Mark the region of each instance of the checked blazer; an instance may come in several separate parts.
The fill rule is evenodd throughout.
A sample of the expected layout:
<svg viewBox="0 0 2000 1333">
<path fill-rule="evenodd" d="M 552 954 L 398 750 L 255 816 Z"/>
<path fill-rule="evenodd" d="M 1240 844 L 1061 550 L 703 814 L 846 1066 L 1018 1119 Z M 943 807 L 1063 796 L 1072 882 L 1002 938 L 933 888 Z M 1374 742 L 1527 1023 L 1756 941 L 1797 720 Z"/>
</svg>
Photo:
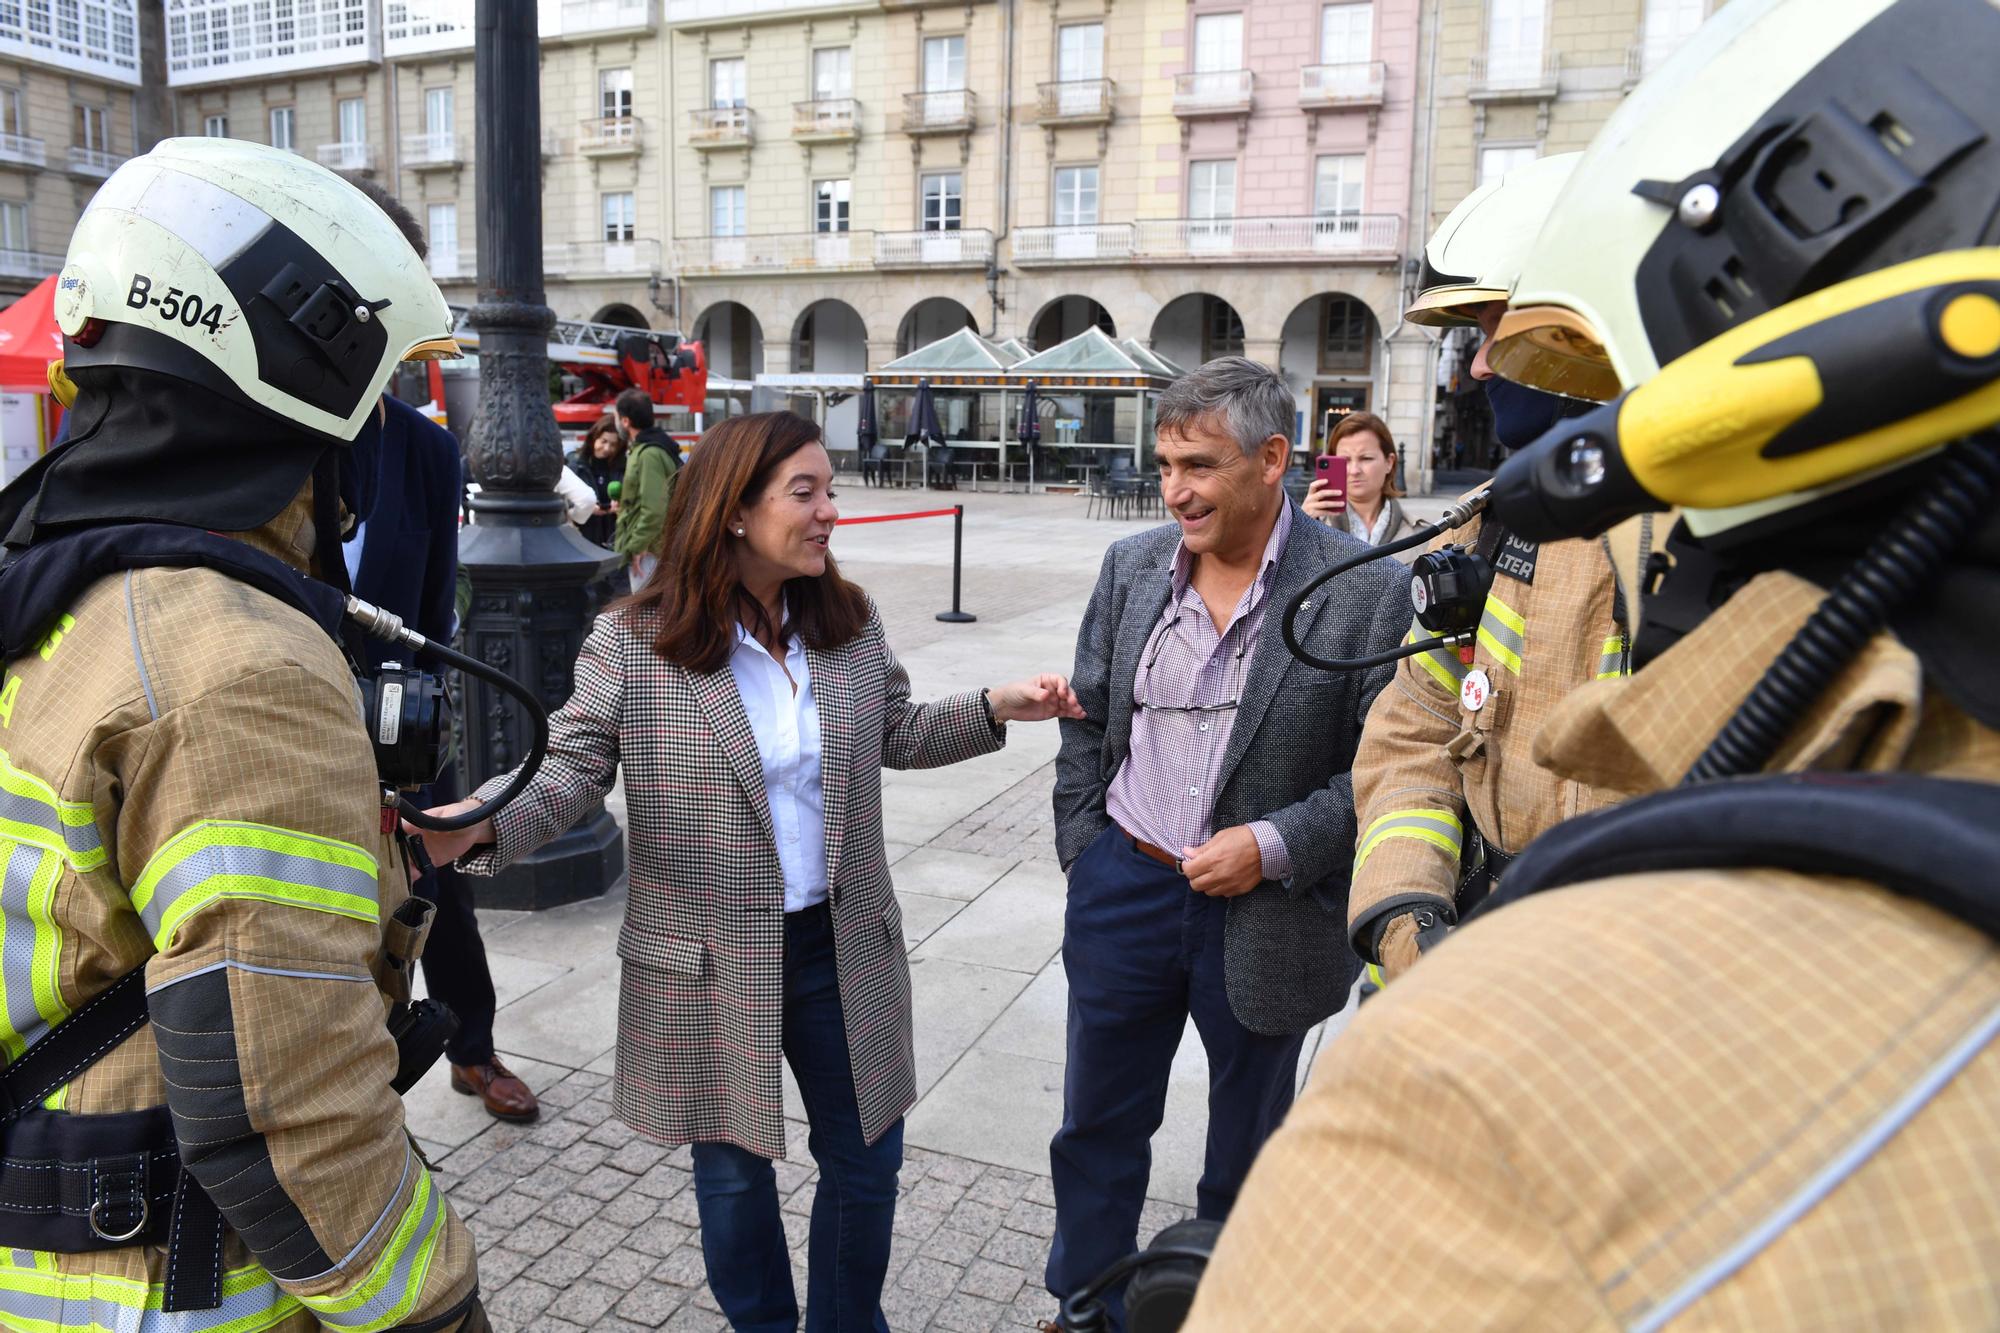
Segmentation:
<svg viewBox="0 0 2000 1333">
<path fill-rule="evenodd" d="M 1269 818 L 1284 841 L 1295 875 L 1284 884 L 1268 882 L 1228 901 L 1224 945 L 1225 988 L 1232 1012 L 1247 1029 L 1268 1035 L 1302 1032 L 1343 1006 L 1360 967 L 1346 937 L 1347 898 L 1356 829 L 1350 772 L 1364 717 L 1391 674 L 1387 666 L 1363 672 L 1326 673 L 1294 660 L 1281 638 L 1285 608 L 1310 579 L 1336 562 L 1369 549 L 1354 537 L 1308 519 L 1295 508 L 1216 787 L 1213 824 L 1217 830 Z M 1064 721 L 1053 797 L 1058 857 L 1067 870 L 1107 825 L 1106 791 L 1130 752 L 1134 681 L 1146 643 L 1170 596 L 1180 529 L 1172 524 L 1123 539 L 1110 547 L 1080 629 L 1072 685 L 1088 716 Z M 1402 640 L 1412 621 L 1404 566 L 1387 559 L 1360 566 L 1318 590 L 1297 622 L 1302 645 L 1324 659 L 1349 659 L 1383 652 Z"/>
<path fill-rule="evenodd" d="M 622 966 L 613 1108 L 628 1125 L 661 1143 L 728 1142 L 773 1159 L 785 1155 L 781 1074 L 784 885 L 755 738 L 729 667 L 704 674 L 663 660 L 652 650 L 653 618 L 625 609 L 600 617 L 576 663 L 572 698 L 551 717 L 548 757 L 528 789 L 493 818 L 497 842 L 461 860 L 468 872 L 491 874 L 558 835 L 608 793 L 623 763 L 631 887 L 617 950 Z M 882 822 L 881 768 L 933 768 L 999 749 L 1005 742 L 977 692 L 917 704 L 873 609 L 864 631 L 844 648 L 806 651 L 821 723 L 826 858 L 840 992 L 860 1120 L 866 1140 L 874 1143 L 915 1101 L 911 990 L 900 916 L 887 865 Z M 479 794 L 489 796 L 507 780 L 498 777 Z"/>
</svg>

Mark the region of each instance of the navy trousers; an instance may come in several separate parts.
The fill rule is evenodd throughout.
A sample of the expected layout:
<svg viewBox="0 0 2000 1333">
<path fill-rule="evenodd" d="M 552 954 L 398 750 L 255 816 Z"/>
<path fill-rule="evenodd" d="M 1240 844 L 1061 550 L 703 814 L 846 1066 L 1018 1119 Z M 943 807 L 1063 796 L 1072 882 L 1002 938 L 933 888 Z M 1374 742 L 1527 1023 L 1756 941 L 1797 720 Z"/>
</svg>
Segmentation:
<svg viewBox="0 0 2000 1333">
<path fill-rule="evenodd" d="M 798 1083 L 809 1121 L 808 1149 L 820 1172 L 809 1222 L 806 1333 L 889 1333 L 880 1298 L 888 1267 L 902 1153 L 902 1120 L 898 1120 L 871 1146 L 863 1138 L 847 1046 L 829 908 L 823 903 L 785 916 L 783 1050 Z M 693 1175 L 706 1271 L 712 1292 L 736 1333 L 790 1333 L 798 1327 L 799 1312 L 772 1161 L 730 1143 L 697 1143 L 692 1146 Z"/>
<path fill-rule="evenodd" d="M 1069 991 L 1063 1123 L 1049 1150 L 1058 1217 L 1045 1282 L 1060 1300 L 1136 1249 L 1151 1160 L 1150 1140 L 1163 1120 L 1171 1062 L 1191 1016 L 1209 1060 L 1209 1115 L 1204 1170 L 1196 1190 L 1199 1217 L 1226 1218 L 1255 1156 L 1292 1104 L 1303 1034 L 1277 1037 L 1251 1033 L 1231 1013 L 1224 988 L 1223 935 L 1227 900 L 1195 894 L 1178 873 L 1144 855 L 1113 825 L 1088 848 L 1069 871 L 1063 956 Z M 1123 1328 L 1122 1301 L 1113 1301 L 1113 1328 Z"/>
</svg>

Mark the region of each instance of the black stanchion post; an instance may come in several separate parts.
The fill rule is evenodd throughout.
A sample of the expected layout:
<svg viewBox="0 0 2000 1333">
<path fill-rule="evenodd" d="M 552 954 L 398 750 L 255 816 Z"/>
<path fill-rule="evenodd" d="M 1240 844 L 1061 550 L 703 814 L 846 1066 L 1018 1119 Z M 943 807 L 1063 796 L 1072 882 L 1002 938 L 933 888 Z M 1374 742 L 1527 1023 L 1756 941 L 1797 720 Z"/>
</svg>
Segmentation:
<svg viewBox="0 0 2000 1333">
<path fill-rule="evenodd" d="M 938 613 L 936 617 L 938 621 L 950 623 L 971 623 L 976 621 L 976 616 L 961 610 L 963 504 L 954 505 L 954 551 L 952 605 L 950 610 Z"/>
</svg>

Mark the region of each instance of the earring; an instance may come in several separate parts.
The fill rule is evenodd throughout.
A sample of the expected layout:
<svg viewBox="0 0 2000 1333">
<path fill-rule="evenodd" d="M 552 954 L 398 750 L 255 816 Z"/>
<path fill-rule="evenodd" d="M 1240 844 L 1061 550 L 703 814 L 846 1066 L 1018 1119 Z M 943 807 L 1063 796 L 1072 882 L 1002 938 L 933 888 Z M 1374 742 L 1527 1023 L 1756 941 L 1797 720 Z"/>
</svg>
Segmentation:
<svg viewBox="0 0 2000 1333">
<path fill-rule="evenodd" d="M 745 536 L 746 530 L 742 527 L 738 527 L 736 530 L 736 535 L 741 537 Z"/>
</svg>

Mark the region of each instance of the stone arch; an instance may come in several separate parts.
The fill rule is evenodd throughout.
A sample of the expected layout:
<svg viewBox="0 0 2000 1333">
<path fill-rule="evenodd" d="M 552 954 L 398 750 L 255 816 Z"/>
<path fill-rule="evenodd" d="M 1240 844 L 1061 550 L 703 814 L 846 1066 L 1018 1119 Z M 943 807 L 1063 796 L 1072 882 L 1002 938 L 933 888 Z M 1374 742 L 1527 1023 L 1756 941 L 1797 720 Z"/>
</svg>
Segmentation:
<svg viewBox="0 0 2000 1333">
<path fill-rule="evenodd" d="M 590 322 L 643 330 L 650 329 L 650 324 L 642 313 L 631 304 L 624 302 L 611 302 L 599 308 L 590 318 Z"/>
<path fill-rule="evenodd" d="M 1108 310 L 1094 298 L 1073 294 L 1065 294 L 1048 301 L 1029 324 L 1029 343 L 1038 351 L 1044 351 L 1092 327 L 1101 328 L 1108 336 L 1117 337 L 1116 324 Z"/>
<path fill-rule="evenodd" d="M 1315 446 L 1324 439 L 1330 423 L 1351 410 L 1376 410 L 1382 397 L 1384 353 L 1379 319 L 1366 300 L 1343 291 L 1318 293 L 1295 305 L 1282 326 L 1279 355 L 1281 372 L 1297 389 L 1305 418 L 1306 442 Z"/>
<path fill-rule="evenodd" d="M 1161 307 L 1152 323 L 1150 337 L 1153 350 L 1184 368 L 1191 369 L 1219 356 L 1244 355 L 1246 338 L 1243 318 L 1232 303 L 1208 292 L 1192 292 L 1176 298 Z"/>
<path fill-rule="evenodd" d="M 708 305 L 693 323 L 692 337 L 705 345 L 710 375 L 747 382 L 764 369 L 764 332 L 756 314 L 740 302 L 724 300 Z"/>
<path fill-rule="evenodd" d="M 963 304 L 949 297 L 932 296 L 920 300 L 906 312 L 899 326 L 897 338 L 897 355 L 900 356 L 963 328 L 977 329 L 977 323 L 971 311 Z"/>
</svg>

